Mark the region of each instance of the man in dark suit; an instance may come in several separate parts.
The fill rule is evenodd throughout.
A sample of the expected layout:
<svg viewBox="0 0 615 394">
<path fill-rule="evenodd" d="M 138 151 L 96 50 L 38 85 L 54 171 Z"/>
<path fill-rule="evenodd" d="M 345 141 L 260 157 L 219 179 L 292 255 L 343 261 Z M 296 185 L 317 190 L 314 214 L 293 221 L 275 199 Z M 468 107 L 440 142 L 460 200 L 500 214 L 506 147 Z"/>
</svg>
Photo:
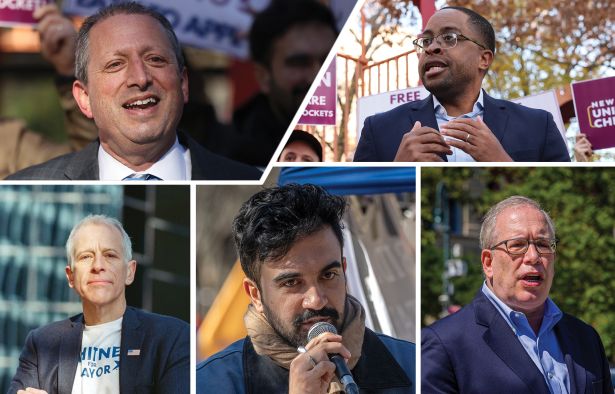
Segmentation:
<svg viewBox="0 0 615 394">
<path fill-rule="evenodd" d="M 570 161 L 565 143 L 550 114 L 545 111 L 527 108 L 507 101 L 492 98 L 481 89 L 482 81 L 493 61 L 495 50 L 495 34 L 490 23 L 474 11 L 461 7 L 444 7 L 431 17 L 424 30 L 414 42 L 419 58 L 419 73 L 424 86 L 431 94 L 427 99 L 402 105 L 387 112 L 375 115 L 366 119 L 353 161 L 479 161 L 494 162 L 517 161 Z"/>
<path fill-rule="evenodd" d="M 66 320 L 49 324 L 32 331 L 28 336 L 19 361 L 19 366 L 9 389 L 10 394 L 40 393 L 59 394 L 106 392 L 189 393 L 189 324 L 174 318 L 150 313 L 126 306 L 125 287 L 134 281 L 136 261 L 132 259 L 131 241 L 120 223 L 115 219 L 100 215 L 90 215 L 77 224 L 71 232 L 66 245 L 69 264 L 65 269 L 69 285 L 82 299 L 83 313 Z"/>
<path fill-rule="evenodd" d="M 188 78 L 179 44 L 171 25 L 162 15 L 139 4 L 129 2 L 107 6 L 86 20 L 78 33 L 75 60 L 76 80 L 73 85 L 73 95 L 82 112 L 89 118 L 93 118 L 98 129 L 98 139 L 79 152 L 72 153 L 16 173 L 7 179 L 34 179 L 53 180 L 82 179 L 120 180 L 139 179 L 149 180 L 234 179 L 259 179 L 261 174 L 255 168 L 226 159 L 202 148 L 189 137 L 177 131 L 184 104 L 188 97 Z"/>
<path fill-rule="evenodd" d="M 486 281 L 472 303 L 455 313 L 422 330 L 422 393 L 543 393 L 612 393 L 608 363 L 600 337 L 592 327 L 572 316 L 562 312 L 548 296 L 554 276 L 556 242 L 554 225 L 546 212 L 534 201 L 525 197 L 513 196 L 502 201 L 490 209 L 483 222 L 480 236 L 482 265 Z"/>
</svg>

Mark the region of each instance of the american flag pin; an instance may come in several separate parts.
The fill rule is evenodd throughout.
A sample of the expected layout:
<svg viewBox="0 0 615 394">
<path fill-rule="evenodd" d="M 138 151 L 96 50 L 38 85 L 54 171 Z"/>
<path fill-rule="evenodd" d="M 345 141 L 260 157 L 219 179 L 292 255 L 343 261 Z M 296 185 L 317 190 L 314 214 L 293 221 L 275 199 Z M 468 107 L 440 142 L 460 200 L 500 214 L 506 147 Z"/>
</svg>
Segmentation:
<svg viewBox="0 0 615 394">
<path fill-rule="evenodd" d="M 139 356 L 140 354 L 140 349 L 129 349 L 127 353 L 127 356 Z"/>
</svg>

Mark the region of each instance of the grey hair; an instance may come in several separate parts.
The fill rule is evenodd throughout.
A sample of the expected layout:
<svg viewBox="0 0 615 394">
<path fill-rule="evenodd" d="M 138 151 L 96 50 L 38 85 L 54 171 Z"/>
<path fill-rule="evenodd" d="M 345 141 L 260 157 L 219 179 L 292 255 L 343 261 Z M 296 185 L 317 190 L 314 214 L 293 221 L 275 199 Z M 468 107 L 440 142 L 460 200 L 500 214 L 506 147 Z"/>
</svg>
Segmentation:
<svg viewBox="0 0 615 394">
<path fill-rule="evenodd" d="M 538 202 L 527 197 L 521 196 L 512 196 L 503 200 L 491 207 L 485 216 L 480 231 L 480 245 L 481 249 L 487 249 L 491 247 L 494 241 L 496 220 L 499 214 L 506 209 L 517 206 L 531 206 L 542 213 L 546 221 L 552 236 L 555 237 L 555 227 L 552 220 L 546 211 L 542 208 Z"/>
<path fill-rule="evenodd" d="M 92 224 L 105 225 L 116 229 L 120 232 L 122 239 L 122 254 L 125 262 L 132 260 L 132 244 L 130 238 L 124 229 L 122 225 L 117 219 L 104 215 L 96 215 L 90 214 L 78 222 L 72 229 L 66 243 L 66 250 L 67 258 L 72 270 L 74 267 L 74 238 L 78 230 L 83 226 Z"/>
<path fill-rule="evenodd" d="M 185 63 L 179 42 L 171 24 L 163 15 L 156 11 L 135 2 L 122 2 L 111 4 L 101 9 L 96 13 L 86 19 L 83 24 L 78 33 L 76 44 L 75 57 L 75 78 L 86 84 L 88 83 L 87 68 L 89 61 L 89 34 L 92 28 L 98 23 L 112 16 L 125 14 L 126 15 L 145 15 L 153 18 L 161 24 L 170 42 L 176 58 L 179 74 L 184 69 Z"/>
</svg>

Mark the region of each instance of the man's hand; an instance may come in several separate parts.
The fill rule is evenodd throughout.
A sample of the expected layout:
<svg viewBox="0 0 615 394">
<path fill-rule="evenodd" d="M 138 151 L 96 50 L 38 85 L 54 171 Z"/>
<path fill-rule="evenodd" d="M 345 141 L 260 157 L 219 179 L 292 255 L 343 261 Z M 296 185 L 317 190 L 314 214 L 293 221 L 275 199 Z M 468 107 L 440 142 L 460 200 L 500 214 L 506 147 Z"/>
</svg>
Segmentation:
<svg viewBox="0 0 615 394">
<path fill-rule="evenodd" d="M 62 15 L 56 4 L 48 4 L 35 10 L 33 15 L 39 22 L 38 28 L 40 36 L 42 56 L 53 65 L 56 70 L 60 75 L 69 76 L 74 76 L 75 50 L 77 33 L 71 21 Z"/>
<path fill-rule="evenodd" d="M 514 161 L 506 152 L 495 136 L 479 115 L 476 120 L 465 118 L 461 118 L 455 119 L 445 124 L 440 127 L 442 135 L 454 138 L 447 138 L 446 142 L 450 145 L 462 150 L 471 156 L 476 162 L 501 162 Z"/>
<path fill-rule="evenodd" d="M 308 343 L 305 347 L 307 352 L 299 355 L 291 362 L 289 380 L 289 394 L 319 394 L 326 393 L 329 385 L 334 376 L 335 370 L 335 364 L 329 360 L 328 353 L 337 353 L 347 360 L 350 359 L 351 355 L 347 348 L 342 344 L 342 336 L 329 333 L 323 333 Z"/>
<path fill-rule="evenodd" d="M 17 394 L 49 394 L 44 390 L 28 387 L 24 390 L 19 390 L 18 389 Z"/>
<path fill-rule="evenodd" d="M 592 146 L 588 139 L 587 139 L 585 134 L 581 133 L 576 135 L 575 139 L 574 152 L 574 156 L 577 162 L 586 162 L 591 161 L 593 153 Z"/>
<path fill-rule="evenodd" d="M 422 127 L 418 120 L 411 130 L 404 135 L 401 142 L 395 157 L 394 161 L 399 162 L 424 162 L 443 161 L 440 154 L 452 154 L 451 149 L 437 130 L 429 127 Z"/>
</svg>

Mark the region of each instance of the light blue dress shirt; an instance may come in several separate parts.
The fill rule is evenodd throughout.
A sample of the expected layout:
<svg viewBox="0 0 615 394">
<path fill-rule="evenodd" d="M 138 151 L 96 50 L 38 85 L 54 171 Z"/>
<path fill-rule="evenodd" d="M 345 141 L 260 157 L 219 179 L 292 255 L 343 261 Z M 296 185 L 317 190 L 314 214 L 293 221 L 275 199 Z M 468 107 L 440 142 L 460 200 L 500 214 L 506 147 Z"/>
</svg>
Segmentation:
<svg viewBox="0 0 615 394">
<path fill-rule="evenodd" d="M 445 123 L 458 118 L 465 118 L 476 119 L 477 116 L 482 116 L 484 112 L 483 97 L 483 90 L 481 89 L 477 100 L 474 104 L 472 112 L 456 117 L 448 116 L 446 110 L 434 95 L 433 97 L 434 109 L 437 123 L 439 128 Z M 468 154 L 462 150 L 451 146 L 452 155 L 447 155 L 447 160 L 450 162 L 474 162 L 475 160 Z"/>
<path fill-rule="evenodd" d="M 498 298 L 484 282 L 482 291 L 511 328 L 525 350 L 542 374 L 551 392 L 555 394 L 570 393 L 569 373 L 559 344 L 553 328 L 563 315 L 561 311 L 551 299 L 547 297 L 542 323 L 537 336 L 533 331 L 524 313 L 514 311 Z"/>
</svg>

